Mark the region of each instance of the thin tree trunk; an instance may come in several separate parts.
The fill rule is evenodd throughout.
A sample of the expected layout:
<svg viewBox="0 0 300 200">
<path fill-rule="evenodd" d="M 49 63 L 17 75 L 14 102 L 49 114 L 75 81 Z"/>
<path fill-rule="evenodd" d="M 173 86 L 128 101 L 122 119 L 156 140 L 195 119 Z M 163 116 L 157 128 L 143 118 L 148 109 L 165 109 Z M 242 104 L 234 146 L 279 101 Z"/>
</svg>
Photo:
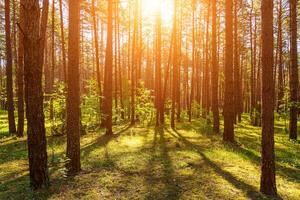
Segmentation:
<svg viewBox="0 0 300 200">
<path fill-rule="evenodd" d="M 108 2 L 108 13 L 107 34 L 107 40 L 106 51 L 105 68 L 104 89 L 104 98 L 102 107 L 104 118 L 104 125 L 106 129 L 106 134 L 111 136 L 112 132 L 112 83 L 113 85 L 112 78 L 113 58 L 113 2 L 114 1 L 110 0 Z"/>
<path fill-rule="evenodd" d="M 24 133 L 24 37 L 23 33 L 19 29 L 18 40 L 19 38 L 18 45 L 18 66 L 16 70 L 17 86 L 18 108 L 18 126 L 17 133 L 18 137 L 23 137 Z M 24 5 L 24 0 L 20 0 L 19 15 L 19 23 L 20 29 L 25 30 L 24 29 L 24 7 L 20 5 Z"/>
<path fill-rule="evenodd" d="M 97 18 L 97 16 L 95 10 L 95 0 L 92 0 L 92 10 L 93 22 L 94 38 L 94 42 L 96 57 L 96 73 L 98 89 L 99 107 L 100 110 L 101 108 L 101 96 L 102 92 L 101 91 L 101 81 L 100 66 L 99 53 L 98 36 Z"/>
<path fill-rule="evenodd" d="M 194 80 L 196 63 L 195 58 L 195 5 L 196 7 L 195 3 L 197 2 L 193 1 L 192 8 L 192 41 L 192 67 L 191 84 L 190 95 L 189 104 L 189 108 L 188 112 L 189 116 L 189 122 L 191 122 L 192 116 L 192 107 L 194 96 Z"/>
<path fill-rule="evenodd" d="M 60 21 L 61 37 L 61 42 L 62 60 L 63 66 L 64 78 L 65 84 L 67 81 L 67 63 L 66 58 L 65 41 L 64 29 L 63 12 L 63 5 L 62 0 L 59 0 L 60 17 Z"/>
<path fill-rule="evenodd" d="M 138 0 L 135 1 L 134 21 L 133 39 L 132 44 L 132 56 L 131 75 L 131 125 L 134 125 L 135 123 L 135 92 L 136 88 L 137 72 L 136 73 L 138 67 L 137 58 L 138 53 L 136 48 L 137 44 L 138 34 Z"/>
<path fill-rule="evenodd" d="M 178 49 L 177 40 L 177 0 L 174 0 L 174 8 L 173 27 L 173 38 L 174 36 L 173 45 L 173 74 L 172 95 L 172 99 L 171 118 L 171 128 L 175 129 L 175 112 L 176 108 L 178 91 L 177 90 L 177 85 L 179 84 L 178 77 L 178 54 L 177 54 L 178 52 L 177 47 Z"/>
<path fill-rule="evenodd" d="M 219 73 L 219 65 L 217 57 L 217 28 L 216 30 L 217 23 L 217 19 L 216 21 L 217 15 L 217 11 L 216 0 L 212 0 L 212 60 L 211 58 L 212 64 L 212 102 L 213 122 L 213 130 L 216 134 L 220 132 L 219 121 L 219 106 L 218 93 Z"/>
<path fill-rule="evenodd" d="M 6 47 L 6 89 L 7 97 L 8 111 L 8 115 L 9 131 L 11 134 L 15 134 L 16 132 L 15 120 L 14 111 L 13 88 L 13 82 L 12 55 L 11 34 L 11 27 L 10 22 L 11 24 L 10 15 L 10 0 L 5 0 L 5 27 Z"/>
<path fill-rule="evenodd" d="M 162 89 L 161 70 L 161 13 L 159 12 L 157 13 L 156 24 L 156 38 L 155 47 L 156 45 L 155 52 L 156 61 L 155 64 L 155 96 L 156 116 L 156 126 L 158 126 L 164 122 L 163 119 L 163 114 L 164 114 L 162 110 L 163 109 L 162 94 Z"/>
</svg>

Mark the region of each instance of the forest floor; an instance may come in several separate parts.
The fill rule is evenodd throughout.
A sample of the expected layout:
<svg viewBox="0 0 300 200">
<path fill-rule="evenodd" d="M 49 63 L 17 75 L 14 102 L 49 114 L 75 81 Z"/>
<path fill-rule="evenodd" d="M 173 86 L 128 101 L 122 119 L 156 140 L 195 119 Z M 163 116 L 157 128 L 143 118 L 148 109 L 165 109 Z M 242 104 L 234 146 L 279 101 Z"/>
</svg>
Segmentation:
<svg viewBox="0 0 300 200">
<path fill-rule="evenodd" d="M 81 137 L 81 146 L 82 172 L 74 178 L 65 177 L 64 164 L 64 157 L 66 137 L 48 137 L 48 149 L 51 185 L 49 189 L 33 192 L 29 187 L 28 167 L 26 143 L 26 139 L 18 139 L 7 134 L 7 127 L 6 114 L 2 111 L 0 115 L 0 199 L 6 200 L 11 199 L 97 199 L 152 199 L 156 200 L 163 199 L 167 200 L 178 199 L 193 199 L 197 200 L 212 199 L 222 200 L 229 199 L 271 199 L 259 193 L 260 171 L 260 128 L 249 125 L 249 120 L 248 116 L 243 116 L 243 123 L 236 126 L 236 138 L 237 144 L 233 145 L 223 143 L 221 135 L 213 134 L 210 127 L 203 118 L 195 120 L 191 123 L 186 122 L 177 124 L 177 129 L 166 128 L 142 127 L 138 126 L 130 127 L 123 125 L 115 126 L 115 134 L 110 137 L 103 135 L 103 131 L 89 133 Z M 277 121 L 275 129 L 277 172 L 277 182 L 278 192 L 281 199 L 299 200 L 300 194 L 300 143 L 289 141 L 285 130 L 284 121 Z"/>
</svg>

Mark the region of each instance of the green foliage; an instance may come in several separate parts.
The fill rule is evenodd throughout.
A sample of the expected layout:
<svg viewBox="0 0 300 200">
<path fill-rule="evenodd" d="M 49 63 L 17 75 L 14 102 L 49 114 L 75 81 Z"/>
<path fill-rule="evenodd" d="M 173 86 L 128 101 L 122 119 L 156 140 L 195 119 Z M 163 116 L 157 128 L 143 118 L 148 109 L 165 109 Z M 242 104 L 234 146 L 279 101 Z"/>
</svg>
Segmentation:
<svg viewBox="0 0 300 200">
<path fill-rule="evenodd" d="M 144 83 L 141 83 L 140 86 L 137 91 L 136 108 L 136 115 L 137 115 L 139 120 L 142 125 L 148 125 L 152 123 L 150 122 L 153 122 L 155 110 L 153 103 L 154 96 L 153 98 L 152 93 L 152 91 L 145 88 Z"/>
<path fill-rule="evenodd" d="M 50 114 L 51 110 L 51 103 L 53 107 L 53 118 L 54 119 L 50 120 L 51 126 L 51 134 L 54 135 L 62 135 L 66 133 L 66 87 L 64 83 L 62 82 L 57 81 L 54 86 L 55 90 L 52 94 L 46 94 L 45 97 L 46 101 L 45 109 L 46 113 Z"/>
<path fill-rule="evenodd" d="M 103 97 L 99 97 L 98 84 L 95 79 L 91 79 L 89 80 L 88 80 L 86 85 L 88 93 L 83 96 L 82 99 L 81 110 L 82 118 L 82 122 L 84 127 L 87 127 L 88 130 L 94 130 L 100 126 L 101 118 L 101 113 L 100 102 L 99 102 L 102 98 Z"/>
</svg>

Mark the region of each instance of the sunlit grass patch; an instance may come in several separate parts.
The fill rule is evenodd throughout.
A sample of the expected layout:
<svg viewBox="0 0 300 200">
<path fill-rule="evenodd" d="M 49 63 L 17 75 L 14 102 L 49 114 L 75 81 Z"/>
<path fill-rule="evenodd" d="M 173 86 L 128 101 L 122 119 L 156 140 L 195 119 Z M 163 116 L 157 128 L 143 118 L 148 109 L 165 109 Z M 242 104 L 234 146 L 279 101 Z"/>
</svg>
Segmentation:
<svg viewBox="0 0 300 200">
<path fill-rule="evenodd" d="M 236 125 L 236 139 L 237 143 L 233 145 L 222 142 L 222 134 L 213 134 L 211 125 L 204 119 L 195 119 L 191 124 L 185 121 L 177 124 L 177 128 L 173 130 L 168 125 L 164 128 L 146 127 L 139 125 L 131 127 L 126 124 L 116 125 L 112 136 L 104 136 L 104 130 L 93 131 L 81 136 L 81 150 L 82 172 L 74 178 L 66 177 L 64 168 L 65 160 L 66 140 L 65 136 L 54 137 L 48 132 L 47 142 L 48 146 L 48 156 L 51 185 L 49 189 L 36 192 L 31 191 L 28 187 L 29 183 L 26 138 L 19 139 L 9 136 L 2 138 L 5 133 L 1 132 L 0 155 L 0 199 L 167 199 L 263 199 L 271 199 L 259 193 L 260 171 L 260 148 L 261 132 L 260 127 L 252 127 L 247 116 L 243 116 L 243 122 Z M 277 165 L 277 184 L 279 195 L 284 199 L 298 200 L 300 195 L 299 158 L 299 143 L 288 140 L 288 136 L 281 128 L 276 130 L 275 142 Z M 284 125 L 280 120 L 275 126 L 281 127 Z"/>
</svg>

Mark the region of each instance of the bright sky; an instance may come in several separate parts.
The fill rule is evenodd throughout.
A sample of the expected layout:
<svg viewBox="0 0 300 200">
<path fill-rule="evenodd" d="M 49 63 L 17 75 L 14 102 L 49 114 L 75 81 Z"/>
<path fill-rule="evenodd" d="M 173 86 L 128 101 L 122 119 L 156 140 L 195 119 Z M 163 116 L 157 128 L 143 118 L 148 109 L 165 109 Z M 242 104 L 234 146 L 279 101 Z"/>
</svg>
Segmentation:
<svg viewBox="0 0 300 200">
<path fill-rule="evenodd" d="M 155 21 L 155 16 L 158 10 L 162 11 L 161 12 L 162 22 L 163 26 L 172 26 L 172 20 L 174 12 L 173 13 L 174 7 L 173 0 L 143 0 L 142 3 L 142 8 L 143 18 L 150 18 L 151 21 Z"/>
</svg>

